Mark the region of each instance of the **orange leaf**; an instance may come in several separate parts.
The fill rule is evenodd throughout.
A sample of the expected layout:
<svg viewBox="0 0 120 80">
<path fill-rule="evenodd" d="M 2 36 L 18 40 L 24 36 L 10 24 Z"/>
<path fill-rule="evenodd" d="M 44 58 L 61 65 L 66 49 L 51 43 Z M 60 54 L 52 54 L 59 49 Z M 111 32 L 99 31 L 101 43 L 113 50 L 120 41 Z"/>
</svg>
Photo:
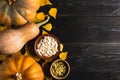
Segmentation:
<svg viewBox="0 0 120 80">
<path fill-rule="evenodd" d="M 40 0 L 40 6 L 51 5 L 53 4 L 48 0 Z"/>
<path fill-rule="evenodd" d="M 40 20 L 45 20 L 45 14 L 42 12 L 38 13 L 37 12 L 36 18 Z"/>
<path fill-rule="evenodd" d="M 0 26 L 0 31 L 2 31 L 8 28 L 5 26 Z"/>
<path fill-rule="evenodd" d="M 44 30 L 42 30 L 42 34 L 47 34 L 49 33 Z"/>
<path fill-rule="evenodd" d="M 67 57 L 68 52 L 67 54 L 67 52 L 63 52 L 59 54 L 59 58 L 62 59 L 64 59 L 64 61 Z"/>
<path fill-rule="evenodd" d="M 40 12 L 36 14 L 36 16 L 33 21 L 33 22 L 37 23 L 35 22 L 40 22 L 44 20 L 45 20 L 45 14 L 42 12 Z"/>
<path fill-rule="evenodd" d="M 64 48 L 63 44 L 60 44 L 60 51 L 63 51 L 63 46 Z"/>
<path fill-rule="evenodd" d="M 49 10 L 49 14 L 56 19 L 57 9 L 56 8 L 52 8 Z"/>
<path fill-rule="evenodd" d="M 7 55 L 3 54 L 0 53 L 0 61 L 5 60 L 7 57 Z"/>
<path fill-rule="evenodd" d="M 28 47 L 29 46 L 25 45 L 25 50 L 26 50 L 24 55 L 28 55 L 32 57 L 33 57 L 33 59 L 37 60 L 35 61 L 40 61 L 40 58 L 38 56 L 34 55 L 33 56 L 33 52 L 32 54 L 28 49 Z"/>
<path fill-rule="evenodd" d="M 43 28 L 48 31 L 51 31 L 52 27 L 52 25 L 53 24 L 49 23 L 45 25 L 44 24 Z"/>
</svg>

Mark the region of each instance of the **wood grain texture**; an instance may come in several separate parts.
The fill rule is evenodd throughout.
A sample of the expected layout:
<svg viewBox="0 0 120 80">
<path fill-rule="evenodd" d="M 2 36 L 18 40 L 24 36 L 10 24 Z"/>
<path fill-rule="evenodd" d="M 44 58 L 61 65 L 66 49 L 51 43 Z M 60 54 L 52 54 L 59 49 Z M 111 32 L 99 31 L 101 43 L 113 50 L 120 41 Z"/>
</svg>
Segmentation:
<svg viewBox="0 0 120 80">
<path fill-rule="evenodd" d="M 119 20 L 120 18 L 118 17 L 86 17 L 74 16 L 71 16 L 67 17 L 58 17 L 58 19 L 57 23 L 61 23 L 57 25 L 56 24 L 56 29 L 54 30 L 57 35 L 60 35 L 60 38 L 64 39 L 61 41 L 69 43 L 71 42 L 90 43 L 119 43 L 120 41 L 120 25 L 119 27 L 120 23 Z"/>
<path fill-rule="evenodd" d="M 60 9 L 60 15 L 73 15 L 88 16 L 119 16 L 120 14 L 119 15 L 120 11 L 120 1 L 118 0 L 91 0 L 93 1 L 89 0 L 73 0 L 75 1 L 71 0 L 64 0 L 66 1 L 62 0 L 59 0 L 55 2 L 58 4 L 58 9 Z"/>
<path fill-rule="evenodd" d="M 56 26 L 55 27 L 52 32 L 56 34 L 56 35 L 64 45 L 64 50 L 69 52 L 68 53 L 68 59 L 67 59 L 71 66 L 71 72 L 69 76 L 66 80 L 120 80 L 120 0 L 56 0 L 56 6 L 58 10 L 57 20 L 54 26 Z"/>
</svg>

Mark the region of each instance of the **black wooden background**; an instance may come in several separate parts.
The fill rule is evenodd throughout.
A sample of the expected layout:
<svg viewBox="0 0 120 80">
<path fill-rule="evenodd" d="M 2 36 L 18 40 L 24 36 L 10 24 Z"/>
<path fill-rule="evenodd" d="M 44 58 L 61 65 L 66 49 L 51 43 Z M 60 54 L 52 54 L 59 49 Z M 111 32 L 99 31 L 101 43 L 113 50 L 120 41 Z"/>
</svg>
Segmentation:
<svg viewBox="0 0 120 80">
<path fill-rule="evenodd" d="M 67 60 L 70 64 L 71 66 L 71 70 L 70 74 L 66 80 L 120 80 L 120 15 L 120 0 L 55 0 L 54 4 L 57 4 L 55 5 L 58 9 L 57 20 L 56 19 L 55 29 L 53 29 L 53 33 L 57 34 L 56 35 L 64 45 L 64 51 L 68 51 L 68 56 Z"/>
</svg>

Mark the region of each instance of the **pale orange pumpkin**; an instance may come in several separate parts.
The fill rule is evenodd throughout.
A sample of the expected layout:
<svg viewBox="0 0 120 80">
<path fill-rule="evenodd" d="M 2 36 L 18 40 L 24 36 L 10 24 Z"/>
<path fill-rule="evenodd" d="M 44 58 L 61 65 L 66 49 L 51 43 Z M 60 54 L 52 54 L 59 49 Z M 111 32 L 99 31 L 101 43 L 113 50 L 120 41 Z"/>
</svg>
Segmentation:
<svg viewBox="0 0 120 80">
<path fill-rule="evenodd" d="M 34 18 L 36 14 L 36 11 L 39 9 L 40 5 L 40 0 L 0 0 L 0 23 L 3 24 L 8 25 L 6 26 L 14 24 L 12 25 L 22 25 L 26 23 L 28 21 L 32 21 Z"/>
<path fill-rule="evenodd" d="M 40 64 L 37 63 L 32 57 L 23 55 L 18 55 L 14 56 L 6 58 L 7 59 L 3 61 L 0 66 L 0 80 L 44 80 L 44 74 L 40 65 Z"/>
</svg>

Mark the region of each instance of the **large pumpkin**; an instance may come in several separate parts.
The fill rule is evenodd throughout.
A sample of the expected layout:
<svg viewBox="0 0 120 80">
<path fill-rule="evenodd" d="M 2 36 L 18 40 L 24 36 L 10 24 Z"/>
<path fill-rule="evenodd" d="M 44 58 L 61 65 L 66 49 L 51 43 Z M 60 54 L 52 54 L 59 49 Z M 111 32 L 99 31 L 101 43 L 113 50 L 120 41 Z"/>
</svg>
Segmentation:
<svg viewBox="0 0 120 80">
<path fill-rule="evenodd" d="M 4 61 L 2 63 L 0 66 L 0 80 L 44 80 L 44 76 L 41 66 L 32 58 L 29 56 L 20 55 L 16 56 L 13 56 L 8 58 Z"/>
<path fill-rule="evenodd" d="M 40 0 L 0 0 L 0 22 L 1 24 L 10 25 L 12 24 L 17 25 L 22 25 L 26 23 L 28 21 L 32 21 L 34 18 L 36 14 L 36 11 L 39 9 L 40 5 Z"/>
</svg>

